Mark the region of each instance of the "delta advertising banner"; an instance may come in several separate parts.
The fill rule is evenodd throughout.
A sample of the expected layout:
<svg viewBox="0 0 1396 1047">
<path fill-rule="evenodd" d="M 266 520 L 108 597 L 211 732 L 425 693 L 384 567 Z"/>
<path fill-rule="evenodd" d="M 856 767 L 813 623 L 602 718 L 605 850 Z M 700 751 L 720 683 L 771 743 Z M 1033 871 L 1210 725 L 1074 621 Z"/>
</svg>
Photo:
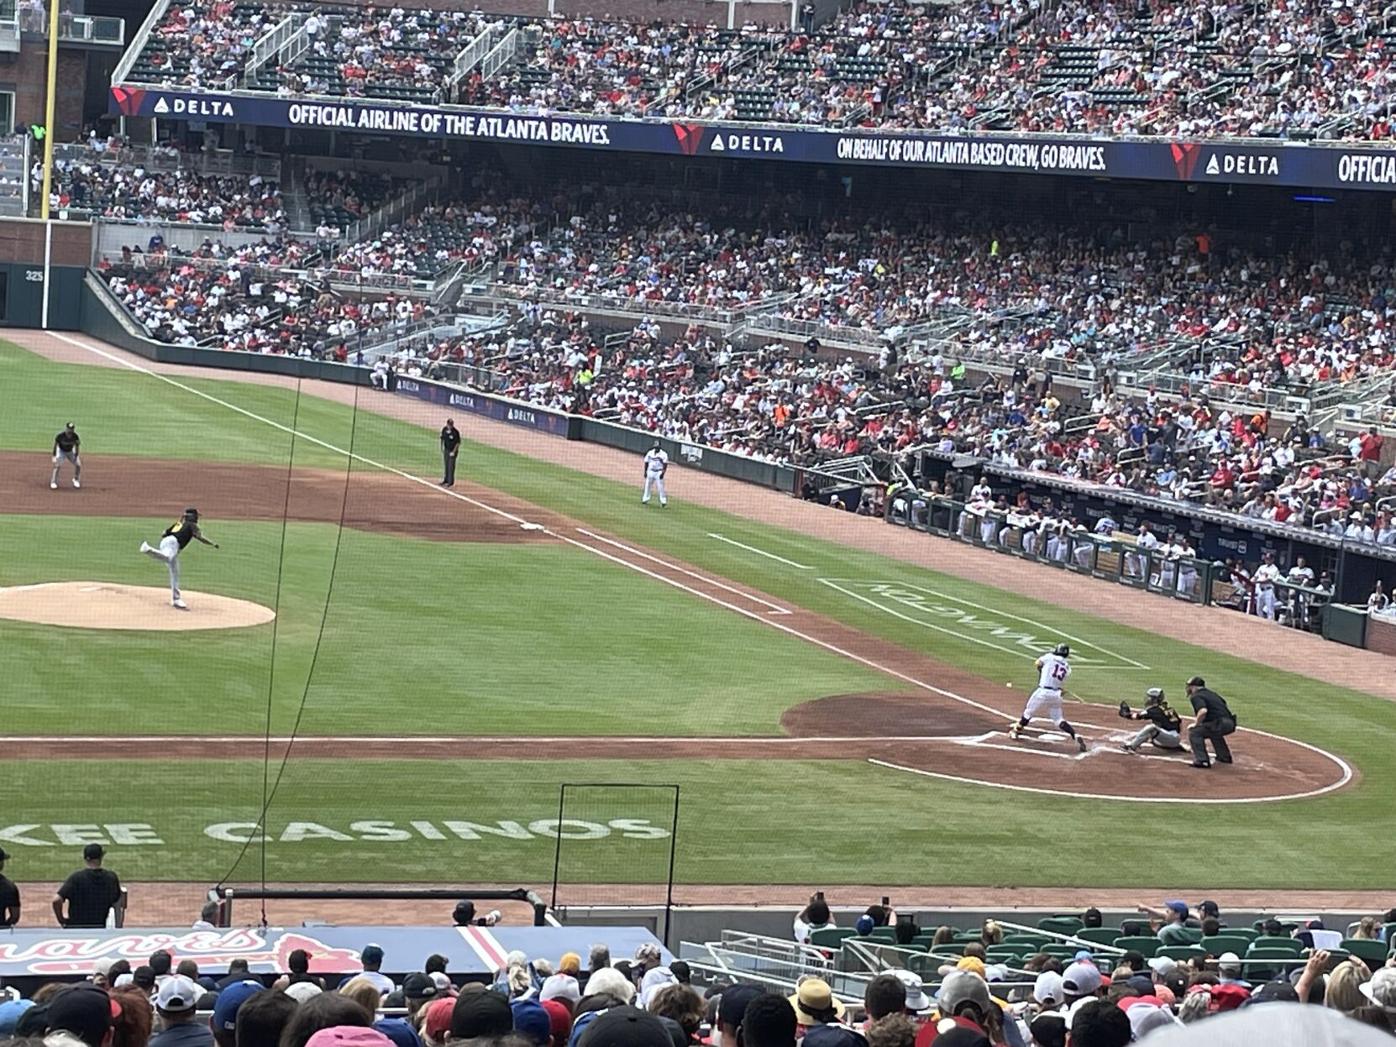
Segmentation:
<svg viewBox="0 0 1396 1047">
<path fill-rule="evenodd" d="M 575 419 L 567 414 L 546 409 L 522 402 L 450 386 L 419 378 L 397 377 L 394 388 L 397 393 L 412 396 L 445 407 L 570 439 L 574 437 Z"/>
<path fill-rule="evenodd" d="M 603 940 L 615 956 L 631 956 L 642 944 L 661 944 L 646 929 L 638 927 L 591 928 L 543 927 L 461 927 L 319 926 L 305 929 L 262 928 L 176 929 L 96 929 L 83 931 L 48 929 L 7 929 L 0 941 L 0 978 L 85 976 L 91 974 L 97 961 L 127 959 L 133 967 L 146 963 L 155 951 L 168 951 L 175 960 L 194 959 L 203 975 L 224 975 L 233 959 L 245 959 L 252 974 L 286 973 L 290 954 L 297 949 L 310 953 L 310 973 L 329 975 L 351 974 L 362 970 L 361 950 L 371 942 L 384 950 L 383 972 L 393 976 L 421 970 L 426 957 L 436 953 L 447 957 L 449 974 L 491 975 L 504 968 L 508 952 L 519 949 L 529 956 L 558 956 L 571 951 L 585 957 L 592 943 Z"/>
<path fill-rule="evenodd" d="M 868 164 L 930 169 L 1031 173 L 1169 181 L 1263 184 L 1304 188 L 1396 191 L 1396 149 L 1293 144 L 1127 141 L 1079 136 L 977 135 L 952 136 L 844 130 L 797 130 L 786 127 L 593 118 L 583 115 L 536 115 L 458 107 L 402 106 L 360 101 L 301 99 L 247 93 L 199 94 L 133 86 L 111 88 L 111 111 L 128 116 L 407 136 L 448 141 L 492 141 L 685 156 L 721 156 L 835 164 Z"/>
</svg>

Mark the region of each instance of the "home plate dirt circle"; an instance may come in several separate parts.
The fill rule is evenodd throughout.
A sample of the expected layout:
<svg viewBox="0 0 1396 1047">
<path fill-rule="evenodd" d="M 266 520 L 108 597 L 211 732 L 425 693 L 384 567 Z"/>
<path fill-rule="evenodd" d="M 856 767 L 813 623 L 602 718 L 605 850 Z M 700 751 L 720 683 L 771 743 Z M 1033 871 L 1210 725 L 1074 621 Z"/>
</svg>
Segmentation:
<svg viewBox="0 0 1396 1047">
<path fill-rule="evenodd" d="M 254 602 L 194 591 L 183 592 L 189 610 L 173 609 L 168 587 L 138 586 L 96 581 L 66 581 L 0 588 L 0 619 L 73 628 L 143 631 L 188 631 L 239 628 L 267 624 L 275 619 L 275 611 Z"/>
</svg>

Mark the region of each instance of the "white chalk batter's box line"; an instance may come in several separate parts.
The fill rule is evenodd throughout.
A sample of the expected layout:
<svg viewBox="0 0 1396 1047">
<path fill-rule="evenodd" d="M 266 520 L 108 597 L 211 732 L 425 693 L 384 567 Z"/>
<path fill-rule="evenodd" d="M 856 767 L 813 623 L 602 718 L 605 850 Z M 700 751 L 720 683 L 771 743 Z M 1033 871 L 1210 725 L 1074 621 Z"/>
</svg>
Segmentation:
<svg viewBox="0 0 1396 1047">
<path fill-rule="evenodd" d="M 976 644 L 1032 661 L 1051 649 L 1061 638 L 1073 644 L 1073 664 L 1081 668 L 1109 668 L 1123 671 L 1148 670 L 1149 666 L 1086 640 L 1028 618 L 961 598 L 916 583 L 840 578 L 818 578 L 821 584 L 902 620 Z M 1013 637 L 1021 646 L 1011 646 L 993 642 L 973 633 L 969 627 L 957 629 L 908 613 L 888 604 L 894 602 L 912 610 L 919 609 L 928 614 L 927 602 L 917 597 L 917 593 L 984 612 L 1001 619 L 1024 623 L 1046 634 L 1041 637 L 1012 630 L 1007 623 L 986 626 L 985 632 L 1000 638 Z M 1105 656 L 1110 662 L 1082 652 L 1081 647 Z M 980 621 L 974 615 L 964 612 L 961 620 Z"/>
</svg>

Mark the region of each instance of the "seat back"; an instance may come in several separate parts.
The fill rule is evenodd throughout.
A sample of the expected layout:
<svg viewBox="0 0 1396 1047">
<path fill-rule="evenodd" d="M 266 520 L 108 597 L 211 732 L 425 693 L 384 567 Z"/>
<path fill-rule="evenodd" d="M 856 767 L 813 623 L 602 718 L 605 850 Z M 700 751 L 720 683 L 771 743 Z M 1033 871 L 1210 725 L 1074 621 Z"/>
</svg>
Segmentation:
<svg viewBox="0 0 1396 1047">
<path fill-rule="evenodd" d="M 1117 948 L 1125 950 L 1134 950 L 1139 952 L 1147 959 L 1155 956 L 1161 944 L 1157 937 L 1147 936 L 1117 937 L 1111 944 Z"/>
</svg>

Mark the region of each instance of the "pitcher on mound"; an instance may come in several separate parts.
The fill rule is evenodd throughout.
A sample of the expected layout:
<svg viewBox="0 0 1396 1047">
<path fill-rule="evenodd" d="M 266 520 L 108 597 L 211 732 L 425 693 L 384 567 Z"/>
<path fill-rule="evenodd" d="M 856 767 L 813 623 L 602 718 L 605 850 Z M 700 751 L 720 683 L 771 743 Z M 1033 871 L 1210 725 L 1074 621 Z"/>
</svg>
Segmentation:
<svg viewBox="0 0 1396 1047">
<path fill-rule="evenodd" d="M 1031 694 L 1018 721 L 1009 727 L 1009 736 L 1015 740 L 1031 720 L 1040 717 L 1049 718 L 1066 734 L 1073 739 L 1081 752 L 1085 752 L 1087 747 L 1084 739 L 1077 735 L 1073 727 L 1064 717 L 1062 709 L 1062 688 L 1071 673 L 1069 661 L 1070 648 L 1065 642 L 1056 646 L 1051 653 L 1038 658 L 1034 664 L 1040 673 L 1038 686 Z"/>
<path fill-rule="evenodd" d="M 180 577 L 179 556 L 192 539 L 217 549 L 219 545 L 204 537 L 198 525 L 199 513 L 197 508 L 186 508 L 181 518 L 166 528 L 161 537 L 158 547 L 153 547 L 142 541 L 139 551 L 165 564 L 168 570 L 172 601 L 172 607 L 186 611 L 187 605 L 183 600 L 179 585 Z"/>
</svg>

